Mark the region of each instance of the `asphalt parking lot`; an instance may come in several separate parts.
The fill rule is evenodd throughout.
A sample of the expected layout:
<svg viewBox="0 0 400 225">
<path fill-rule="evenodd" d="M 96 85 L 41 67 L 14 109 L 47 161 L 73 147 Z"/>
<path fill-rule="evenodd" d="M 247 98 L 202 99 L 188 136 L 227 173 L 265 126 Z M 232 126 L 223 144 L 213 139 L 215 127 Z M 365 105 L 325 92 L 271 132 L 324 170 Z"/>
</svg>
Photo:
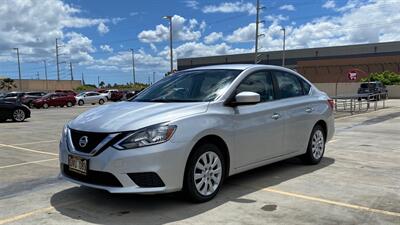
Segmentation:
<svg viewBox="0 0 400 225">
<path fill-rule="evenodd" d="M 156 195 L 113 195 L 106 192 L 77 186 L 58 178 L 58 143 L 62 127 L 67 121 L 94 106 L 32 110 L 32 118 L 22 123 L 0 123 L 0 224 L 164 224 L 168 223 L 179 224 L 400 224 L 400 100 L 389 100 L 387 109 L 336 119 L 336 137 L 327 145 L 325 157 L 319 165 L 305 166 L 295 159 L 289 160 L 264 167 L 231 177 L 226 182 L 218 196 L 212 201 L 201 204 L 193 204 L 186 201 L 178 194 Z"/>
</svg>

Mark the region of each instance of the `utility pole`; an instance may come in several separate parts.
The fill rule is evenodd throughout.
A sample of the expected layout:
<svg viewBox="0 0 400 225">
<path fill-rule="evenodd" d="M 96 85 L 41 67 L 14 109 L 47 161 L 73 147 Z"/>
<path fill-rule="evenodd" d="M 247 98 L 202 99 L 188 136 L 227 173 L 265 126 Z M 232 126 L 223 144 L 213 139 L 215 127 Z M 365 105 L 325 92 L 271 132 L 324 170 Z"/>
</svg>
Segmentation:
<svg viewBox="0 0 400 225">
<path fill-rule="evenodd" d="M 173 47 L 172 42 L 173 38 L 172 31 L 172 16 L 165 16 L 162 18 L 170 20 L 169 21 L 169 34 L 170 50 L 170 72 L 172 75 L 173 71 Z"/>
<path fill-rule="evenodd" d="M 155 82 L 155 72 L 153 72 L 153 85 Z"/>
<path fill-rule="evenodd" d="M 283 43 L 282 58 L 282 67 L 285 67 L 285 50 L 286 34 L 286 29 L 284 28 L 280 29 L 283 31 Z"/>
<path fill-rule="evenodd" d="M 81 77 L 82 81 L 82 85 L 85 85 L 84 77 L 84 73 L 82 71 Z"/>
<path fill-rule="evenodd" d="M 19 78 L 19 90 L 22 91 L 22 82 L 21 78 L 22 80 L 21 73 L 20 61 L 19 48 L 15 48 L 13 49 L 17 51 L 18 64 Z"/>
<path fill-rule="evenodd" d="M 136 80 L 135 69 L 134 52 L 135 51 L 131 48 L 130 50 L 132 55 L 132 68 L 133 82 L 134 86 L 136 84 Z"/>
<path fill-rule="evenodd" d="M 72 62 L 70 62 L 70 73 L 71 81 L 75 80 L 74 79 L 73 74 Z"/>
<path fill-rule="evenodd" d="M 57 78 L 58 82 L 60 80 L 60 76 L 59 63 L 59 55 L 58 48 L 59 48 L 58 44 L 58 40 L 56 37 L 56 60 L 57 74 Z"/>
<path fill-rule="evenodd" d="M 259 63 L 258 56 L 259 58 L 258 51 L 259 46 L 258 48 L 259 42 L 258 44 L 259 38 L 260 37 L 265 35 L 263 34 L 259 34 L 259 24 L 263 22 L 264 21 L 260 21 L 259 18 L 260 10 L 261 10 L 265 7 L 260 7 L 260 0 L 257 0 L 256 17 L 256 26 L 255 43 L 255 55 L 254 62 L 255 64 Z"/>
<path fill-rule="evenodd" d="M 98 79 L 98 86 L 99 88 L 100 81 L 100 77 L 99 75 L 97 81 Z"/>
<path fill-rule="evenodd" d="M 148 84 L 151 85 L 150 76 L 149 74 L 148 77 Z"/>
<path fill-rule="evenodd" d="M 48 90 L 48 83 L 47 68 L 47 64 L 46 60 L 43 60 L 44 65 L 45 77 L 46 86 L 46 90 Z"/>
</svg>

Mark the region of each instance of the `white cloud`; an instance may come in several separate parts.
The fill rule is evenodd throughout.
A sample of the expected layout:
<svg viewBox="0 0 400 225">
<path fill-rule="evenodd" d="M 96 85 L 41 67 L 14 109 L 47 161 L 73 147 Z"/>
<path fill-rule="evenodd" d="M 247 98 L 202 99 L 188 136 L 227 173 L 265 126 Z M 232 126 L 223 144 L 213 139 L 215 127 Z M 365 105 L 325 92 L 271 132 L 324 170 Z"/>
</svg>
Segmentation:
<svg viewBox="0 0 400 225">
<path fill-rule="evenodd" d="M 373 1 L 366 3 L 362 3 L 350 0 L 347 4 L 338 9 L 339 15 L 332 17 L 325 17 L 317 18 L 304 24 L 289 23 L 291 25 L 285 25 L 287 37 L 287 43 L 288 49 L 292 48 L 302 48 L 332 46 L 353 44 L 368 43 L 391 41 L 400 40 L 400 26 L 396 26 L 400 23 L 400 14 L 397 12 L 400 7 L 400 2 L 390 4 L 380 1 Z M 281 48 L 282 40 L 281 21 L 289 19 L 280 15 L 276 16 L 271 15 L 266 17 L 266 21 L 272 21 L 269 25 L 260 24 L 260 30 L 265 36 L 260 38 L 260 46 L 265 50 L 277 50 Z M 255 34 L 255 24 L 251 23 L 246 26 L 241 27 L 226 36 L 226 40 L 231 43 L 242 42 L 254 42 Z"/>
<path fill-rule="evenodd" d="M 130 12 L 129 15 L 132 16 L 136 16 L 140 14 L 139 12 Z"/>
<path fill-rule="evenodd" d="M 105 52 L 113 52 L 113 48 L 108 45 L 100 45 L 100 49 L 104 51 Z"/>
<path fill-rule="evenodd" d="M 234 48 L 231 46 L 225 43 L 216 44 L 212 45 L 207 45 L 203 43 L 193 42 L 187 42 L 175 48 L 174 49 L 175 56 L 178 58 L 196 57 L 207 56 L 217 55 L 234 54 L 244 53 L 249 51 L 248 49 Z M 168 58 L 169 50 L 167 46 L 159 55 L 165 57 L 163 58 Z"/>
<path fill-rule="evenodd" d="M 81 34 L 74 32 L 70 32 L 65 35 L 65 36 L 69 40 L 63 43 L 62 44 L 63 48 L 60 48 L 61 54 L 65 55 L 65 57 L 69 57 L 69 61 L 72 61 L 81 64 L 88 64 L 92 63 L 94 59 L 93 58 L 90 54 L 96 51 L 92 44 L 92 40 L 91 40 L 87 37 Z"/>
<path fill-rule="evenodd" d="M 247 2 L 239 1 L 235 1 L 237 2 L 225 2 L 221 3 L 218 5 L 208 5 L 203 7 L 202 11 L 205 13 L 229 13 L 246 12 L 251 15 L 256 13 L 256 7 L 254 4 Z"/>
<path fill-rule="evenodd" d="M 128 72 L 132 71 L 132 56 L 130 51 L 121 51 L 112 56 L 108 57 L 105 59 L 101 59 L 97 60 L 94 64 L 90 65 L 88 68 L 94 69 L 105 70 L 112 70 Z M 147 53 L 142 49 L 135 52 L 134 56 L 135 60 L 136 70 L 147 71 L 163 72 L 168 71 L 169 62 L 166 58 L 159 56 L 153 56 Z"/>
<path fill-rule="evenodd" d="M 126 19 L 127 18 L 115 17 L 117 18 L 113 18 L 112 17 L 111 22 L 115 25 L 122 21 Z"/>
<path fill-rule="evenodd" d="M 185 0 L 184 2 L 186 6 L 186 7 L 194 9 L 198 9 L 199 3 L 198 1 L 194 0 Z"/>
<path fill-rule="evenodd" d="M 77 35 L 65 35 L 65 29 L 89 27 L 96 26 L 101 23 L 106 23 L 109 19 L 95 18 L 85 18 L 80 16 L 81 10 L 59 0 L 43 0 L 39 1 L 3 1 L 0 5 L 0 50 L 8 50 L 18 46 L 24 55 L 23 60 L 36 60 L 43 57 L 54 56 L 55 39 L 57 38 L 66 40 L 73 39 L 74 49 L 87 49 L 87 46 L 77 47 L 79 43 L 75 43 Z M 89 57 L 83 57 L 78 53 L 77 57 L 89 59 Z M 80 44 L 87 44 L 80 41 Z"/>
<path fill-rule="evenodd" d="M 103 35 L 109 32 L 109 28 L 102 22 L 100 23 L 99 24 L 97 28 L 98 32 L 102 35 Z"/>
<path fill-rule="evenodd" d="M 204 41 L 206 44 L 210 44 L 214 43 L 220 39 L 224 38 L 223 37 L 223 33 L 221 32 L 213 32 L 211 33 L 205 37 L 204 36 Z"/>
<path fill-rule="evenodd" d="M 296 10 L 294 6 L 295 5 L 290 4 L 286 4 L 279 7 L 280 10 L 295 11 Z"/>
<path fill-rule="evenodd" d="M 202 29 L 203 23 L 199 25 L 197 19 L 192 19 L 188 20 L 178 15 L 174 15 L 172 18 L 172 22 L 173 38 L 175 40 L 187 41 L 191 41 L 198 40 L 201 36 L 201 30 L 196 30 L 197 28 Z M 169 27 L 162 24 L 158 24 L 154 30 L 146 30 L 139 33 L 138 36 L 139 40 L 146 43 L 161 42 L 169 39 Z"/>
<path fill-rule="evenodd" d="M 232 34 L 227 36 L 226 39 L 227 41 L 232 43 L 243 42 L 254 42 L 255 38 L 255 34 L 256 24 L 254 23 L 250 23 L 250 24 L 244 27 L 241 27 L 232 32 Z M 259 24 L 260 30 L 262 30 L 263 24 Z"/>
<path fill-rule="evenodd" d="M 151 43 L 150 44 L 150 48 L 155 52 L 159 51 L 158 50 L 155 44 Z"/>
<path fill-rule="evenodd" d="M 332 9 L 336 7 L 336 4 L 334 0 L 329 0 L 325 2 L 322 6 L 324 8 L 328 9 Z"/>
</svg>

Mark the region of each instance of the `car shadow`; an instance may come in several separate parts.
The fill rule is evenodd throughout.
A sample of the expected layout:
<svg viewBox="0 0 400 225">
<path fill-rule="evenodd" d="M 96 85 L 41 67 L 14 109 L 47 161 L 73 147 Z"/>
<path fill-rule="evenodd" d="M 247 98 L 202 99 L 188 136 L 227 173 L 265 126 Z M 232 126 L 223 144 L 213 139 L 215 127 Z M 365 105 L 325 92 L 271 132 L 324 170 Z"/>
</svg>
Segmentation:
<svg viewBox="0 0 400 225">
<path fill-rule="evenodd" d="M 246 195 L 316 171 L 331 165 L 336 161 L 334 159 L 325 157 L 319 165 L 303 165 L 300 161 L 295 158 L 276 163 L 262 167 L 233 176 L 227 179 L 216 198 L 208 202 L 200 204 L 196 204 L 186 201 L 183 195 L 179 193 L 156 195 L 112 194 L 105 191 L 82 187 L 76 187 L 64 190 L 54 194 L 51 198 L 51 204 L 57 211 L 63 215 L 74 219 L 97 224 L 163 224 L 183 220 L 204 213 L 230 201 L 246 204 L 255 202 L 255 200 L 247 199 Z"/>
</svg>

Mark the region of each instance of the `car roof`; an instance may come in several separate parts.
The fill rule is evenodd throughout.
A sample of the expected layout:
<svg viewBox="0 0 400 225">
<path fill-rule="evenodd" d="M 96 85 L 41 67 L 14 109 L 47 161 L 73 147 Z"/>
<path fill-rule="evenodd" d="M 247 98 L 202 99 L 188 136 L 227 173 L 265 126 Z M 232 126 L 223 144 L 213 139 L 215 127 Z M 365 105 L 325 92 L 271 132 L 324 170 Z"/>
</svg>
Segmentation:
<svg viewBox="0 0 400 225">
<path fill-rule="evenodd" d="M 286 68 L 278 66 L 270 65 L 252 64 L 221 64 L 217 65 L 205 66 L 200 67 L 192 68 L 185 70 L 186 71 L 196 70 L 211 69 L 225 69 L 240 70 L 244 70 L 253 68 L 268 69 L 286 69 Z"/>
</svg>

